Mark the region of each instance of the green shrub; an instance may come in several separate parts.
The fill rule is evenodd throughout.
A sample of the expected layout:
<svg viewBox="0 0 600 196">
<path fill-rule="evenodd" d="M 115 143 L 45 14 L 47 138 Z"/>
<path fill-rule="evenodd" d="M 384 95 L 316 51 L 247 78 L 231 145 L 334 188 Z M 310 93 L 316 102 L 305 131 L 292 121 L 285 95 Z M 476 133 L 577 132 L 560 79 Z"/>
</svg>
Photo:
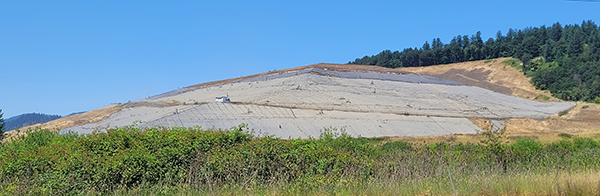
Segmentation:
<svg viewBox="0 0 600 196">
<path fill-rule="evenodd" d="M 486 176 L 507 174 L 512 175 L 525 172 L 549 172 L 548 168 L 575 170 L 600 169 L 600 147 L 597 141 L 589 138 L 575 138 L 544 145 L 534 140 L 523 138 L 508 146 L 503 129 L 492 129 L 482 143 L 449 143 L 443 142 L 427 145 L 413 144 L 403 141 L 388 142 L 378 138 L 351 137 L 343 129 L 325 128 L 320 139 L 280 139 L 272 136 L 256 137 L 249 134 L 245 124 L 226 130 L 202 130 L 198 128 L 165 127 L 141 128 L 130 126 L 87 135 L 63 134 L 37 129 L 0 146 L 0 193 L 10 195 L 49 195 L 112 194 L 116 192 L 152 188 L 171 193 L 175 190 L 190 188 L 209 195 L 211 191 L 232 188 L 246 190 L 251 188 L 274 187 L 283 191 L 291 190 L 295 193 L 316 190 L 326 187 L 336 187 L 343 183 L 358 185 L 374 182 L 406 182 L 427 179 L 447 179 L 449 166 L 455 177 L 464 178 L 474 175 Z"/>
<path fill-rule="evenodd" d="M 599 147 L 599 143 L 590 138 L 576 138 L 572 140 L 575 148 L 584 149 L 594 149 Z"/>
<path fill-rule="evenodd" d="M 569 111 L 567 110 L 563 110 L 565 111 L 560 111 L 558 114 L 559 116 L 563 116 L 567 114 L 568 114 Z"/>
<path fill-rule="evenodd" d="M 4 138 L 5 133 L 4 132 L 5 126 L 5 122 L 4 122 L 2 110 L 0 108 L 0 144 L 1 144 Z"/>
<path fill-rule="evenodd" d="M 542 144 L 534 140 L 525 138 L 521 138 L 521 139 L 516 140 L 516 142 L 512 144 L 512 150 L 516 152 L 517 153 L 526 154 L 530 154 L 536 151 L 538 151 L 542 149 Z"/>
<path fill-rule="evenodd" d="M 512 67 L 514 67 L 520 70 L 522 69 L 521 66 L 522 62 L 517 59 L 511 58 L 513 59 L 510 59 L 503 61 L 503 63 L 511 66 Z"/>
<path fill-rule="evenodd" d="M 560 137 L 563 138 L 572 138 L 572 135 L 567 133 L 561 133 L 557 135 Z"/>
<path fill-rule="evenodd" d="M 594 103 L 599 104 L 600 104 L 600 97 L 596 97 L 594 100 Z"/>
<path fill-rule="evenodd" d="M 492 126 L 494 125 L 490 126 L 488 130 L 484 130 L 484 131 L 480 133 L 485 138 L 479 142 L 489 147 L 492 151 L 498 155 L 502 154 L 504 151 L 504 145 L 508 142 L 505 140 L 509 139 L 505 136 L 506 130 L 506 128 L 495 128 Z"/>
<path fill-rule="evenodd" d="M 542 99 L 546 101 L 547 101 L 551 98 L 547 96 L 542 94 L 540 94 L 536 96 L 535 99 Z"/>
<path fill-rule="evenodd" d="M 381 150 L 388 151 L 400 150 L 405 149 L 411 149 L 411 144 L 407 142 L 403 141 L 393 141 L 395 142 L 390 142 L 386 143 L 381 146 Z"/>
</svg>

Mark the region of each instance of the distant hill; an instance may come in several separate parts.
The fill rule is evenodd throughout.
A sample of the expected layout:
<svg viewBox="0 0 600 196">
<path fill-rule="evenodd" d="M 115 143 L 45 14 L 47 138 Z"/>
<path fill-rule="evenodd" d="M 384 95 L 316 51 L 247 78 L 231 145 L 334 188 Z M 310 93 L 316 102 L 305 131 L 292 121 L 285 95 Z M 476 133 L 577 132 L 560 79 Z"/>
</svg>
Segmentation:
<svg viewBox="0 0 600 196">
<path fill-rule="evenodd" d="M 17 116 L 11 117 L 5 120 L 5 130 L 13 130 L 17 128 L 39 123 L 43 123 L 57 119 L 63 117 L 59 115 L 52 115 L 37 113 L 28 113 L 26 114 L 22 114 Z"/>
<path fill-rule="evenodd" d="M 81 112 L 77 112 L 66 115 L 65 117 L 68 116 L 77 115 L 78 114 L 82 114 L 88 111 L 83 111 Z"/>
</svg>

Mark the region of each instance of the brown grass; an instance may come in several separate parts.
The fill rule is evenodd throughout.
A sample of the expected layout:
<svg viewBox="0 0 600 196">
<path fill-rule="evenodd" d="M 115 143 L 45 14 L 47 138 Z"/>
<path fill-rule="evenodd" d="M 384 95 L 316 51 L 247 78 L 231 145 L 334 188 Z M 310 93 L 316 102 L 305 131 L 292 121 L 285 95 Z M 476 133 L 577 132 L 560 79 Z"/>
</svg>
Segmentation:
<svg viewBox="0 0 600 196">
<path fill-rule="evenodd" d="M 521 138 L 535 139 L 543 143 L 551 143 L 562 139 L 558 134 L 566 133 L 574 136 L 600 138 L 600 105 L 596 104 L 582 102 L 578 102 L 577 105 L 570 109 L 566 115 L 560 116 L 556 114 L 544 119 L 509 119 L 505 120 L 506 134 L 510 141 L 508 142 Z M 392 141 L 402 140 L 414 143 L 423 143 L 430 144 L 440 142 L 453 142 L 453 141 L 465 143 L 469 142 L 474 143 L 478 143 L 484 137 L 479 135 L 446 135 L 444 136 L 408 137 L 390 137 Z M 481 129 L 489 129 L 490 123 L 487 119 L 471 118 L 470 121 Z"/>
<path fill-rule="evenodd" d="M 67 128 L 75 126 L 84 125 L 84 124 L 97 122 L 107 118 L 114 113 L 119 111 L 123 109 L 123 104 L 118 104 L 114 106 L 107 108 L 94 110 L 80 114 L 73 115 L 61 118 L 55 120 L 40 124 L 36 124 L 20 128 L 19 130 L 26 130 L 39 128 L 46 129 L 54 131 L 58 131 Z M 4 139 L 9 139 L 16 136 L 25 134 L 25 131 L 16 132 L 15 130 L 6 132 L 8 137 Z"/>
<path fill-rule="evenodd" d="M 501 93 L 518 97 L 542 102 L 553 101 L 562 101 L 553 97 L 549 92 L 538 90 L 530 83 L 530 79 L 517 69 L 502 62 L 512 58 L 500 58 L 492 60 L 487 60 L 458 63 L 425 67 L 416 67 L 400 68 L 400 70 L 437 77 L 467 84 L 477 86 Z M 578 102 L 576 106 L 568 110 L 568 113 L 562 116 L 556 114 L 545 119 L 510 119 L 506 120 L 507 135 L 514 138 L 523 137 L 537 137 L 544 140 L 551 141 L 559 140 L 558 133 L 567 133 L 577 135 L 595 135 L 600 133 L 600 105 L 582 102 Z M 484 119 L 480 119 L 472 118 L 471 121 L 476 125 L 481 128 L 489 127 L 489 123 Z M 471 141 L 474 139 L 470 136 L 454 136 L 459 141 Z M 423 141 L 443 141 L 445 136 L 439 136 L 442 137 L 423 138 Z M 548 100 L 543 99 L 544 96 L 548 96 Z"/>
<path fill-rule="evenodd" d="M 510 141 L 513 141 L 520 138 L 528 138 L 537 140 L 543 143 L 550 143 L 563 139 L 557 134 L 565 133 L 581 137 L 589 137 L 600 138 L 600 105 L 596 104 L 582 102 L 578 102 L 577 105 L 570 109 L 566 115 L 560 116 L 556 114 L 545 119 L 509 119 L 505 120 L 506 134 Z M 477 135 L 447 135 L 443 136 L 411 137 L 391 137 L 392 141 L 402 140 L 414 143 L 426 143 L 428 144 L 440 142 L 451 142 L 453 141 L 466 143 L 468 142 L 477 143 L 484 137 Z M 480 128 L 485 129 L 489 127 L 490 123 L 486 119 L 470 118 L 471 122 Z"/>
<path fill-rule="evenodd" d="M 388 141 L 404 141 L 413 144 L 433 144 L 441 142 L 448 143 L 480 143 L 481 140 L 485 139 L 485 137 L 480 135 L 445 135 L 443 136 L 425 136 L 411 137 L 407 136 L 401 137 L 387 137 Z M 545 134 L 506 134 L 507 138 L 506 142 L 509 144 L 514 142 L 519 139 L 523 138 L 532 139 L 544 144 L 548 144 L 562 140 L 563 138 L 558 135 L 561 133 L 547 133 Z M 595 133 L 586 133 L 570 134 L 576 137 L 582 137 L 600 139 L 600 132 Z"/>
<path fill-rule="evenodd" d="M 582 134 L 587 134 L 600 133 L 600 105 L 582 102 L 578 102 L 577 105 L 570 109 L 567 114 L 560 116 L 556 114 L 542 120 L 528 119 L 510 119 L 506 121 L 507 128 L 507 132 L 511 134 L 550 134 L 559 133 Z"/>
<path fill-rule="evenodd" d="M 422 67 L 415 67 L 399 68 L 403 71 L 432 76 L 480 87 L 497 92 L 517 97 L 545 102 L 550 101 L 561 101 L 555 98 L 548 92 L 538 90 L 531 84 L 529 79 L 522 72 L 502 62 L 511 58 L 497 58 L 499 59 L 489 60 L 474 61 L 450 64 Z M 549 97 L 549 100 L 544 100 L 537 95 L 544 95 Z"/>
</svg>

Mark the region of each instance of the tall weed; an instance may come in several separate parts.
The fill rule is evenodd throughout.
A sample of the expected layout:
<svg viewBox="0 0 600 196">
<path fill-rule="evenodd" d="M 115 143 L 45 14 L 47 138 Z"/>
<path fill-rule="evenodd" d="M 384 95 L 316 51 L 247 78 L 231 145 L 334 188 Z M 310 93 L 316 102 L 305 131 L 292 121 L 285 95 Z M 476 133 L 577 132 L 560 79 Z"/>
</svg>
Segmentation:
<svg viewBox="0 0 600 196">
<path fill-rule="evenodd" d="M 375 186 L 395 186 L 405 183 L 420 187 L 428 187 L 435 192 L 449 188 L 448 171 L 460 189 L 470 179 L 479 178 L 488 179 L 495 176 L 530 175 L 551 175 L 558 172 L 598 171 L 600 167 L 600 145 L 595 139 L 574 137 L 550 144 L 542 144 L 534 140 L 521 139 L 512 144 L 507 144 L 501 130 L 492 131 L 482 143 L 459 143 L 413 144 L 402 141 L 390 142 L 380 138 L 352 137 L 340 128 L 325 128 L 319 139 L 280 139 L 272 136 L 254 137 L 243 124 L 227 130 L 203 130 L 199 128 L 166 127 L 139 128 L 134 125 L 87 135 L 59 134 L 46 130 L 36 130 L 0 146 L 0 192 L 8 194 L 89 194 L 136 193 L 169 194 L 184 190 L 201 193 L 248 190 L 258 193 L 270 190 L 293 194 L 323 192 L 329 193 L 370 194 Z M 423 190 L 415 190 L 406 194 L 421 194 Z M 135 191 L 148 188 L 151 192 Z"/>
</svg>

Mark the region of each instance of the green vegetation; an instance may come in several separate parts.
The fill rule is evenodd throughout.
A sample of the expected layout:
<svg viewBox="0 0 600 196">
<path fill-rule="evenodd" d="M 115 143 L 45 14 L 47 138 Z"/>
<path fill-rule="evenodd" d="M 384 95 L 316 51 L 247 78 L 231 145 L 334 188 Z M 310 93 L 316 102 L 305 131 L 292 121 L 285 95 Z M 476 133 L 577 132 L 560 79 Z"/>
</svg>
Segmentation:
<svg viewBox="0 0 600 196">
<path fill-rule="evenodd" d="M 569 111 L 567 110 L 563 110 L 565 111 L 560 111 L 558 114 L 559 116 L 563 116 L 567 114 L 568 114 Z"/>
<path fill-rule="evenodd" d="M 0 108 L 0 143 L 2 143 L 2 141 L 4 138 L 5 123 L 4 122 L 2 110 Z"/>
<path fill-rule="evenodd" d="M 600 104 L 600 97 L 596 97 L 594 101 L 596 104 Z"/>
<path fill-rule="evenodd" d="M 509 59 L 504 61 L 503 62 L 503 63 L 511 66 L 512 67 L 518 68 L 520 69 L 522 68 L 521 64 L 523 64 L 517 59 Z"/>
<path fill-rule="evenodd" d="M 592 102 L 596 97 L 600 97 L 600 29 L 593 21 L 583 21 L 581 25 L 563 25 L 556 23 L 551 26 L 530 27 L 519 30 L 509 29 L 505 36 L 499 30 L 494 38 L 490 38 L 484 42 L 479 31 L 473 36 L 461 35 L 456 36 L 447 44 L 443 44 L 439 38 L 433 39 L 432 43 L 427 42 L 420 48 L 408 48 L 401 51 L 395 51 L 385 50 L 376 55 L 359 58 L 348 63 L 355 64 L 374 65 L 393 68 L 400 67 L 426 66 L 496 58 L 501 57 L 512 57 L 520 60 L 523 64 L 512 61 L 504 62 L 520 69 L 528 76 L 532 78 L 532 82 L 538 89 L 550 91 L 555 97 L 565 100 L 576 100 Z"/>
<path fill-rule="evenodd" d="M 547 101 L 551 98 L 547 96 L 542 94 L 540 94 L 534 99 L 541 99 Z"/>
<path fill-rule="evenodd" d="M 573 136 L 571 134 L 565 133 L 561 133 L 557 136 L 564 138 L 572 138 Z"/>
<path fill-rule="evenodd" d="M 441 142 L 433 144 L 416 144 L 379 138 L 351 137 L 342 130 L 330 128 L 324 130 L 319 139 L 293 139 L 285 140 L 272 137 L 256 137 L 249 134 L 243 124 L 228 131 L 204 130 L 197 128 L 138 128 L 131 126 L 82 136 L 74 134 L 59 134 L 44 130 L 33 130 L 0 146 L 0 193 L 8 195 L 120 194 L 135 195 L 200 194 L 315 195 L 378 195 L 453 194 L 448 175 L 452 177 L 457 193 L 461 195 L 536 194 L 593 194 L 598 188 L 597 173 L 600 169 L 600 142 L 590 138 L 571 137 L 555 143 L 544 144 L 524 137 L 508 145 L 501 129 L 483 132 L 486 139 L 481 143 L 461 143 Z"/>
</svg>

